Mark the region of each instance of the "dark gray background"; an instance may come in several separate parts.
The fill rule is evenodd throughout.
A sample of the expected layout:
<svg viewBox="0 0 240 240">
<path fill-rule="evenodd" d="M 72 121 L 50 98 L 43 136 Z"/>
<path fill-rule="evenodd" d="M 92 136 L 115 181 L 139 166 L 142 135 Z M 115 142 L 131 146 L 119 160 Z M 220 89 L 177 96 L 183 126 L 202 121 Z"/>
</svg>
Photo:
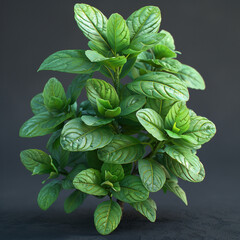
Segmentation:
<svg viewBox="0 0 240 240">
<path fill-rule="evenodd" d="M 161 193 L 153 194 L 158 206 L 158 219 L 156 223 L 151 223 L 128 207 L 118 230 L 108 237 L 99 237 L 93 225 L 93 210 L 100 201 L 94 198 L 89 198 L 75 214 L 67 215 L 63 212 L 63 199 L 67 194 L 63 193 L 57 203 L 46 212 L 42 212 L 37 206 L 36 199 L 41 186 L 42 177 L 32 176 L 22 165 L 19 158 L 19 152 L 24 149 L 31 148 L 44 149 L 47 138 L 23 139 L 18 138 L 18 131 L 23 122 L 32 116 L 29 104 L 32 97 L 41 91 L 48 78 L 56 75 L 66 87 L 74 76 L 70 74 L 63 74 L 52 72 L 35 72 L 40 64 L 49 54 L 62 49 L 87 49 L 87 41 L 75 23 L 73 16 L 73 5 L 79 1 L 61 0 L 30 1 L 24 0 L 0 0 L 0 7 L 0 36 L 1 123 L 1 171 L 0 175 L 1 193 L 0 201 L 1 217 L 1 230 L 6 239 L 143 239 L 240 239 L 239 174 L 240 163 L 239 154 L 239 111 L 240 99 L 239 95 L 240 83 L 239 75 L 240 9 L 240 1 L 234 0 L 164 0 L 147 1 L 135 0 L 123 0 L 119 1 L 109 0 L 81 1 L 93 5 L 101 10 L 109 17 L 111 13 L 117 12 L 127 18 L 130 13 L 145 5 L 158 5 L 162 12 L 162 21 L 161 28 L 170 31 L 174 36 L 177 49 L 183 53 L 178 59 L 182 62 L 188 64 L 198 69 L 205 79 L 207 87 L 206 91 L 190 91 L 191 97 L 188 106 L 192 108 L 200 115 L 205 116 L 216 123 L 218 131 L 214 139 L 200 150 L 198 154 L 206 169 L 206 179 L 201 183 L 196 184 L 184 182 L 179 182 L 188 195 L 189 207 L 185 207 L 182 202 L 169 192 L 166 196 Z"/>
</svg>

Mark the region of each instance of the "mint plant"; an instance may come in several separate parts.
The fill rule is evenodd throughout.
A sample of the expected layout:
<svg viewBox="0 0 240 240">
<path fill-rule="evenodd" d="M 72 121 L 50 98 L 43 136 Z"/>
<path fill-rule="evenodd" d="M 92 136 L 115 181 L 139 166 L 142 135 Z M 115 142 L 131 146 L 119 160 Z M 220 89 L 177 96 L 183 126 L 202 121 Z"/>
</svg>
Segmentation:
<svg viewBox="0 0 240 240">
<path fill-rule="evenodd" d="M 20 137 L 36 137 L 51 134 L 46 146 L 47 152 L 36 149 L 23 150 L 20 155 L 23 165 L 34 175 L 47 175 L 37 199 L 40 208 L 46 210 L 55 202 L 62 190 L 72 191 L 63 204 L 66 213 L 71 213 L 79 207 L 89 194 L 104 200 L 97 207 L 94 214 L 94 220 L 97 231 L 103 235 L 109 234 L 116 229 L 122 219 L 123 203 L 129 204 L 153 223 L 156 218 L 156 204 L 149 196 L 150 192 L 167 191 L 172 192 L 187 205 L 187 199 L 184 191 L 178 184 L 178 178 L 191 182 L 201 182 L 205 176 L 205 169 L 196 154 L 198 149 L 212 138 L 216 131 L 215 125 L 205 117 L 198 116 L 195 112 L 187 107 L 186 103 L 189 99 L 188 88 L 205 90 L 204 80 L 195 69 L 176 60 L 179 52 L 175 50 L 174 40 L 171 34 L 164 30 L 159 31 L 161 19 L 159 7 L 147 6 L 136 11 L 125 21 L 122 16 L 116 13 L 107 18 L 97 9 L 86 4 L 76 4 L 74 9 L 76 22 L 83 33 L 89 40 L 88 45 L 91 50 L 63 50 L 50 55 L 40 66 L 39 71 L 47 70 L 71 73 L 76 75 L 66 92 L 58 79 L 54 78 L 49 79 L 42 92 L 31 99 L 31 106 L 34 116 L 24 123 L 20 130 Z M 79 103 L 78 99 L 84 88 L 86 90 L 87 100 Z M 106 80 L 93 78 L 94 72 L 100 72 Z M 124 85 L 121 79 L 128 75 L 129 83 Z"/>
</svg>

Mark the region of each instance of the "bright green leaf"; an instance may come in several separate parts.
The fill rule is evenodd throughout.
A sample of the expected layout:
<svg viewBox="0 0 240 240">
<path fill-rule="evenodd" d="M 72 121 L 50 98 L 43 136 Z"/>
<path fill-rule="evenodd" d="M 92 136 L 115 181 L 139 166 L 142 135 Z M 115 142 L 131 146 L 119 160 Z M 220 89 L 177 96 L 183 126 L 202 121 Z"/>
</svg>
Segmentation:
<svg viewBox="0 0 240 240">
<path fill-rule="evenodd" d="M 36 115 L 43 112 L 46 112 L 47 110 L 44 104 L 44 101 L 42 93 L 40 93 L 38 94 L 32 98 L 31 102 L 31 106 L 32 112 Z"/>
<path fill-rule="evenodd" d="M 117 177 L 117 181 L 121 181 L 124 177 L 124 170 L 122 166 L 118 164 L 104 163 L 103 164 L 101 168 L 101 172 L 103 180 L 105 177 L 105 172 L 107 171 L 111 173 L 113 175 Z"/>
<path fill-rule="evenodd" d="M 91 126 L 101 126 L 106 125 L 112 122 L 113 120 L 114 119 L 106 118 L 102 118 L 95 116 L 85 115 L 81 117 L 81 119 L 86 125 Z"/>
</svg>

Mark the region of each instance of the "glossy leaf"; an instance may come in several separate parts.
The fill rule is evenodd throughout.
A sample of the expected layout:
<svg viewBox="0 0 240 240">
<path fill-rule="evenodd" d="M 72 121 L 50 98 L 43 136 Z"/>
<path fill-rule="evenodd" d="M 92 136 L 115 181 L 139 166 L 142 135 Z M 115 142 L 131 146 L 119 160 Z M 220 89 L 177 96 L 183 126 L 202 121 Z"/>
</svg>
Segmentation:
<svg viewBox="0 0 240 240">
<path fill-rule="evenodd" d="M 161 141 L 165 140 L 166 138 L 165 134 L 163 132 L 164 124 L 162 119 L 160 115 L 155 111 L 149 108 L 144 108 L 146 109 L 142 109 L 137 112 L 137 117 L 139 121 L 142 125 L 147 131 L 148 132 L 158 140 Z"/>
<path fill-rule="evenodd" d="M 156 218 L 156 212 L 157 208 L 156 204 L 153 199 L 148 198 L 150 199 L 144 200 L 146 201 L 131 203 L 131 206 L 134 208 L 149 220 L 149 221 L 154 222 L 155 222 Z"/>
<path fill-rule="evenodd" d="M 113 118 L 117 116 L 121 113 L 121 109 L 120 107 L 112 108 L 112 106 L 109 101 L 110 100 L 106 100 L 99 98 L 96 99 L 96 100 L 98 112 L 103 116 L 109 118 Z"/>
<path fill-rule="evenodd" d="M 122 215 L 122 211 L 121 208 L 118 203 L 111 200 L 103 202 L 100 204 L 99 204 L 94 213 L 94 223 L 97 230 L 100 234 L 105 235 L 109 234 L 116 229 L 119 224 L 121 220 Z"/>
<path fill-rule="evenodd" d="M 140 178 L 138 176 L 130 175 L 128 176 L 126 176 L 120 183 L 121 190 L 118 192 L 113 192 L 113 196 L 118 199 L 124 202 L 129 203 L 139 202 L 147 200 L 149 196 L 149 193 L 143 185 Z"/>
<path fill-rule="evenodd" d="M 117 177 L 116 181 L 121 181 L 124 177 L 124 170 L 122 166 L 118 164 L 105 163 L 104 162 L 101 168 L 101 170 L 102 178 L 106 180 L 105 175 L 106 171 L 110 172 L 113 175 Z"/>
<path fill-rule="evenodd" d="M 61 186 L 61 182 L 58 180 L 53 180 L 53 181 L 45 185 L 40 191 L 38 195 L 38 197 L 37 201 L 39 206 L 42 210 L 46 210 L 56 201 L 58 197 L 62 187 Z"/>
<path fill-rule="evenodd" d="M 68 151 L 91 151 L 105 146 L 109 143 L 110 143 L 113 137 L 113 134 L 111 130 L 108 126 L 103 126 L 91 127 L 84 124 L 80 118 L 76 118 L 68 122 L 64 127 L 62 131 L 61 140 L 61 144 L 63 148 L 64 149 Z"/>
<path fill-rule="evenodd" d="M 160 190 L 163 186 L 166 180 L 165 172 L 164 171 L 160 164 L 154 160 L 150 159 L 142 159 L 138 161 L 138 168 L 141 180 L 146 189 L 150 192 L 156 192 Z"/>
<path fill-rule="evenodd" d="M 141 159 L 144 153 L 144 149 L 143 146 L 140 141 L 139 141 L 135 138 L 130 136 L 120 135 L 115 135 L 113 139 L 110 144 L 103 148 L 98 150 L 98 155 L 100 160 L 107 163 L 121 164 L 125 164 L 133 162 L 138 160 Z"/>
<path fill-rule="evenodd" d="M 160 72 L 151 72 L 139 77 L 132 82 L 128 84 L 128 88 L 136 93 L 144 95 L 150 98 L 162 99 L 163 100 L 165 99 L 170 100 L 187 101 L 189 98 L 189 94 L 187 88 L 183 82 L 179 79 L 173 75 L 171 74 Z"/>
<path fill-rule="evenodd" d="M 32 98 L 31 102 L 31 106 L 32 112 L 36 115 L 43 112 L 46 112 L 47 110 L 44 104 L 44 101 L 42 93 L 37 94 L 35 97 Z"/>
<path fill-rule="evenodd" d="M 138 10 L 131 14 L 129 18 L 127 19 L 127 23 L 130 33 L 131 40 L 134 40 L 136 37 L 143 36 L 149 33 L 157 33 L 159 29 L 161 20 L 161 13 L 159 8 L 154 6 L 147 6 Z"/>
<path fill-rule="evenodd" d="M 172 50 L 168 47 L 164 45 L 158 44 L 159 45 L 155 45 L 153 49 L 155 57 L 158 59 L 169 58 L 176 58 L 177 56 L 177 54 Z"/>
<path fill-rule="evenodd" d="M 91 126 L 101 126 L 106 125 L 112 122 L 114 120 L 110 118 L 102 118 L 95 116 L 85 115 L 81 117 L 81 119 L 86 125 Z"/>
<path fill-rule="evenodd" d="M 102 187 L 101 186 L 102 181 L 100 172 L 98 170 L 90 168 L 82 171 L 74 177 L 73 184 L 75 188 L 85 193 L 97 196 L 103 196 L 107 195 L 108 192 Z"/>
<path fill-rule="evenodd" d="M 99 70 L 100 66 L 98 63 L 94 63 L 90 62 L 88 58 L 86 56 L 84 51 L 82 50 L 63 50 L 54 53 L 51 55 L 46 59 L 44 61 L 41 65 L 38 71 L 45 70 L 57 71 L 62 72 L 78 74 L 87 74 L 92 73 Z"/>
<path fill-rule="evenodd" d="M 166 46 L 172 50 L 175 50 L 175 45 L 173 37 L 169 32 L 165 30 L 162 30 L 159 32 L 165 34 L 165 36 L 160 42 L 160 44 Z"/>
</svg>

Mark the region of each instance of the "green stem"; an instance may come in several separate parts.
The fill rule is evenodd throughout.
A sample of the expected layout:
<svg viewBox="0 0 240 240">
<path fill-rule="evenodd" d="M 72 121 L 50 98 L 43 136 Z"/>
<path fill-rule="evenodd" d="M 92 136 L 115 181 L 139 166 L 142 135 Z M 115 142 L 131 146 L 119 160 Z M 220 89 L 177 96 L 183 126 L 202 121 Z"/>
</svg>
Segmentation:
<svg viewBox="0 0 240 240">
<path fill-rule="evenodd" d="M 145 158 L 150 158 L 154 157 L 159 149 L 163 146 L 164 146 L 165 142 L 163 140 L 162 142 L 158 142 L 154 148 L 153 151 L 148 154 Z"/>
<path fill-rule="evenodd" d="M 116 90 L 119 96 L 120 92 L 120 87 L 119 72 L 119 68 L 117 68 L 114 74 L 114 85 Z"/>
</svg>

